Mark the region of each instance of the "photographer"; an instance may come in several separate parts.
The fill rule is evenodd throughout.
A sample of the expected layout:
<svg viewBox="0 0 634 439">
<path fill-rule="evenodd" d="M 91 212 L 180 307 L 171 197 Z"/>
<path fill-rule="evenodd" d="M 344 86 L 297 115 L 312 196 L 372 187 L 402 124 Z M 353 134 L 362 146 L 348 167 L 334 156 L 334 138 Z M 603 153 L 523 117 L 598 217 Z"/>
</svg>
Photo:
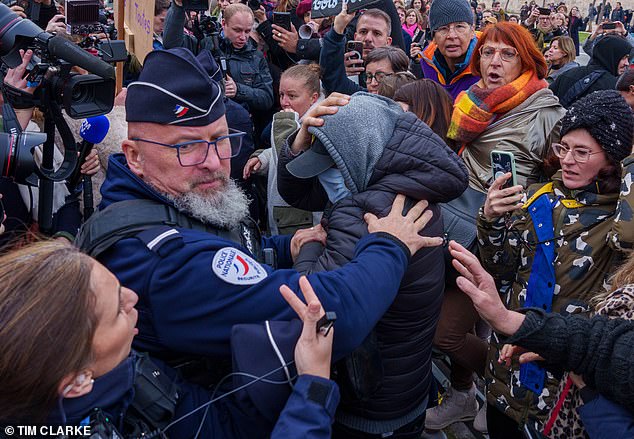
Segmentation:
<svg viewBox="0 0 634 439">
<path fill-rule="evenodd" d="M 17 13 L 20 17 L 30 19 L 36 24 L 43 29 L 46 28 L 50 20 L 58 13 L 57 6 L 53 0 L 21 0 L 17 1 L 13 0 L 2 1 L 14 12 Z M 34 21 L 32 17 L 34 8 L 39 8 L 39 17 Z"/>
<path fill-rule="evenodd" d="M 604 22 L 595 27 L 594 31 L 592 33 L 586 40 L 583 45 L 583 51 L 591 57 L 592 57 L 594 47 L 600 40 L 609 35 L 621 37 L 628 41 L 634 47 L 634 39 L 626 30 L 621 22 L 609 23 L 611 22 Z"/>
<path fill-rule="evenodd" d="M 347 12 L 347 4 L 343 2 L 341 12 L 335 17 L 333 26 L 323 39 L 323 45 L 320 57 L 320 63 L 323 85 L 327 92 L 337 92 L 347 94 L 353 94 L 358 91 L 367 91 L 371 93 L 377 93 L 380 81 L 385 77 L 401 71 L 407 71 L 409 66 L 409 60 L 403 51 L 395 47 L 389 47 L 392 42 L 392 23 L 388 14 L 378 9 L 368 9 L 357 20 L 354 40 L 363 42 L 363 48 L 360 53 L 356 51 L 346 51 L 345 30 L 354 18 L 356 14 Z M 358 83 L 350 79 L 350 75 L 360 75 Z M 401 33 L 400 25 L 397 30 Z"/>
<path fill-rule="evenodd" d="M 7 213 L 10 220 L 7 225 L 11 235 L 3 237 L 1 245 L 5 245 L 10 241 L 17 239 L 28 239 L 24 234 L 29 230 L 37 231 L 38 204 L 39 188 L 16 183 L 9 179 L 2 179 L 2 192 L 7 193 L 9 198 L 6 203 Z M 53 196 L 53 236 L 62 237 L 72 240 L 80 226 L 82 219 L 79 202 L 77 194 L 71 194 L 64 182 L 55 182 Z M 22 93 L 23 99 L 30 99 L 36 88 L 28 85 L 26 78 L 27 73 L 26 69 L 33 56 L 33 52 L 20 50 L 23 63 L 14 69 L 9 69 L 4 77 L 3 94 L 11 90 L 11 96 L 15 96 L 15 92 Z M 14 109 L 17 120 L 23 130 L 31 132 L 40 132 L 39 127 L 33 119 L 34 107 Z M 101 169 L 95 149 L 85 159 L 81 166 L 81 171 L 83 175 L 93 176 Z M 56 145 L 54 152 L 54 167 L 59 167 L 64 159 L 63 154 Z M 34 148 L 33 154 L 36 164 L 40 166 L 42 158 L 42 146 Z"/>
<path fill-rule="evenodd" d="M 257 50 L 249 37 L 254 21 L 253 11 L 243 4 L 238 3 L 230 5 L 225 9 L 222 22 L 223 28 L 223 33 L 219 39 L 219 47 L 214 47 L 213 40 L 210 36 L 205 36 L 200 42 L 193 36 L 184 35 L 183 30 L 185 19 L 185 11 L 181 0 L 173 0 L 165 21 L 163 40 L 164 48 L 184 47 L 189 49 L 196 54 L 204 48 L 213 51 L 220 51 L 226 58 L 228 66 L 225 84 L 225 96 L 241 104 L 256 116 L 266 114 L 273 104 L 273 93 L 272 80 L 267 63 L 262 53 Z"/>
</svg>

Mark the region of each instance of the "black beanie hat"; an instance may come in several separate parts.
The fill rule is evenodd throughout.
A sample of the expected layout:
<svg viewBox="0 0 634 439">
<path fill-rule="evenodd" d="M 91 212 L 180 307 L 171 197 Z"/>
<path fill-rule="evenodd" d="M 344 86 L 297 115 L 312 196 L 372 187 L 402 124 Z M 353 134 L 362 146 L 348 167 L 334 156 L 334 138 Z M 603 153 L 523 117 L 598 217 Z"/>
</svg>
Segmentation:
<svg viewBox="0 0 634 439">
<path fill-rule="evenodd" d="M 571 131 L 579 128 L 586 129 L 591 135 L 602 147 L 610 159 L 619 162 L 631 154 L 634 140 L 634 115 L 630 107 L 617 90 L 605 90 L 592 93 L 575 102 L 562 119 L 561 137 Z"/>
</svg>

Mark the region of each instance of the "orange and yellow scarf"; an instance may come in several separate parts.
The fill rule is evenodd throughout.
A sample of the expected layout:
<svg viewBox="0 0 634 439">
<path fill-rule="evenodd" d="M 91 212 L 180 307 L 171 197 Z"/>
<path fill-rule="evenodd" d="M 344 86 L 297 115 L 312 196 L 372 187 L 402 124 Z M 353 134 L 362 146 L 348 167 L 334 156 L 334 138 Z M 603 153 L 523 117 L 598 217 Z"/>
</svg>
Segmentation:
<svg viewBox="0 0 634 439">
<path fill-rule="evenodd" d="M 473 85 L 467 90 L 460 93 L 456 99 L 447 137 L 464 145 L 473 141 L 493 122 L 499 117 L 521 104 L 535 92 L 548 86 L 546 81 L 538 78 L 535 72 L 526 71 L 515 80 L 508 84 L 494 89 L 486 89 L 479 86 L 480 82 Z"/>
</svg>

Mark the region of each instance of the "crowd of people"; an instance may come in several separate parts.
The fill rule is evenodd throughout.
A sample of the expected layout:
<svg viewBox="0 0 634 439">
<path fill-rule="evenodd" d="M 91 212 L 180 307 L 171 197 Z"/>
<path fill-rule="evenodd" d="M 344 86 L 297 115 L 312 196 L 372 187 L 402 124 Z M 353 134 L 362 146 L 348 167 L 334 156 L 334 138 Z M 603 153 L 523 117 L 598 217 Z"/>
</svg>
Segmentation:
<svg viewBox="0 0 634 439">
<path fill-rule="evenodd" d="M 38 230 L 38 189 L 11 175 L 11 150 L 0 150 L 0 344 L 1 425 L 88 426 L 105 437 L 236 438 L 419 438 L 462 421 L 493 439 L 630 437 L 634 435 L 634 382 L 631 377 L 634 306 L 634 192 L 634 69 L 630 69 L 634 39 L 622 3 L 590 5 L 585 19 L 577 6 L 524 4 L 517 15 L 503 9 L 499 0 L 489 4 L 463 0 L 380 0 L 358 10 L 351 1 L 326 18 L 310 0 L 220 0 L 203 9 L 186 0 L 155 1 L 152 49 L 141 63 L 132 52 L 123 66 L 124 85 L 106 114 L 111 131 L 76 167 L 84 184 L 54 183 L 51 226 Z M 49 125 L 32 73 L 38 49 L 19 50 L 20 64 L 3 68 L 3 124 L 7 133 L 15 118 L 25 132 L 44 131 Z M 64 2 L 33 0 L 42 6 L 37 18 L 25 6 L 8 5 L 18 20 L 32 18 L 43 30 L 79 42 L 63 25 Z M 442 397 L 431 369 L 434 361 L 443 361 L 451 373 Z M 61 132 L 54 142 L 57 167 L 65 157 Z M 40 166 L 47 152 L 34 148 L 34 166 Z M 92 197 L 98 205 L 95 213 L 85 207 Z M 589 23 L 591 31 L 584 42 L 579 34 Z M 71 128 L 82 123 L 64 115 Z"/>
</svg>

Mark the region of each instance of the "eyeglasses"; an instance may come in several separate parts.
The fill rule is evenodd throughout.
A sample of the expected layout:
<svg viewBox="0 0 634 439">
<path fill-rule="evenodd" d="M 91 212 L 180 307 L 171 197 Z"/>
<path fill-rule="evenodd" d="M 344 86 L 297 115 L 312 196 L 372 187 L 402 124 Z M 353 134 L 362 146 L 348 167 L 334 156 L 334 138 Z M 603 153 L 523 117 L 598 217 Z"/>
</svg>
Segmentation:
<svg viewBox="0 0 634 439">
<path fill-rule="evenodd" d="M 464 35 L 471 31 L 471 25 L 465 22 L 460 22 L 454 24 L 438 27 L 434 33 L 434 35 L 438 35 L 438 36 L 443 38 L 447 37 L 452 29 L 454 30 L 457 35 Z"/>
<path fill-rule="evenodd" d="M 240 151 L 243 137 L 246 133 L 231 129 L 229 129 L 229 134 L 218 138 L 212 141 L 200 140 L 196 140 L 175 144 L 168 144 L 140 138 L 131 138 L 131 140 L 144 142 L 171 148 L 176 149 L 179 162 L 181 166 L 186 167 L 199 165 L 204 162 L 207 158 L 210 146 L 213 145 L 216 153 L 219 159 L 224 160 L 232 158 L 238 155 Z"/>
<path fill-rule="evenodd" d="M 518 55 L 518 51 L 514 48 L 507 48 L 497 49 L 493 47 L 489 46 L 482 46 L 479 50 L 480 55 L 484 59 L 492 59 L 498 51 L 502 60 L 506 62 L 510 62 L 514 60 Z"/>
<path fill-rule="evenodd" d="M 552 143 L 552 149 L 554 153 L 558 158 L 562 159 L 566 157 L 570 151 L 574 160 L 579 163 L 584 163 L 589 160 L 591 155 L 600 153 L 603 151 L 591 152 L 585 149 L 572 149 L 566 146 L 556 143 Z"/>
<path fill-rule="evenodd" d="M 377 83 L 380 83 L 387 77 L 394 75 L 394 73 L 387 73 L 379 71 L 378 71 L 374 74 L 370 73 L 366 73 L 366 83 L 371 83 L 373 79 L 376 79 Z"/>
</svg>

